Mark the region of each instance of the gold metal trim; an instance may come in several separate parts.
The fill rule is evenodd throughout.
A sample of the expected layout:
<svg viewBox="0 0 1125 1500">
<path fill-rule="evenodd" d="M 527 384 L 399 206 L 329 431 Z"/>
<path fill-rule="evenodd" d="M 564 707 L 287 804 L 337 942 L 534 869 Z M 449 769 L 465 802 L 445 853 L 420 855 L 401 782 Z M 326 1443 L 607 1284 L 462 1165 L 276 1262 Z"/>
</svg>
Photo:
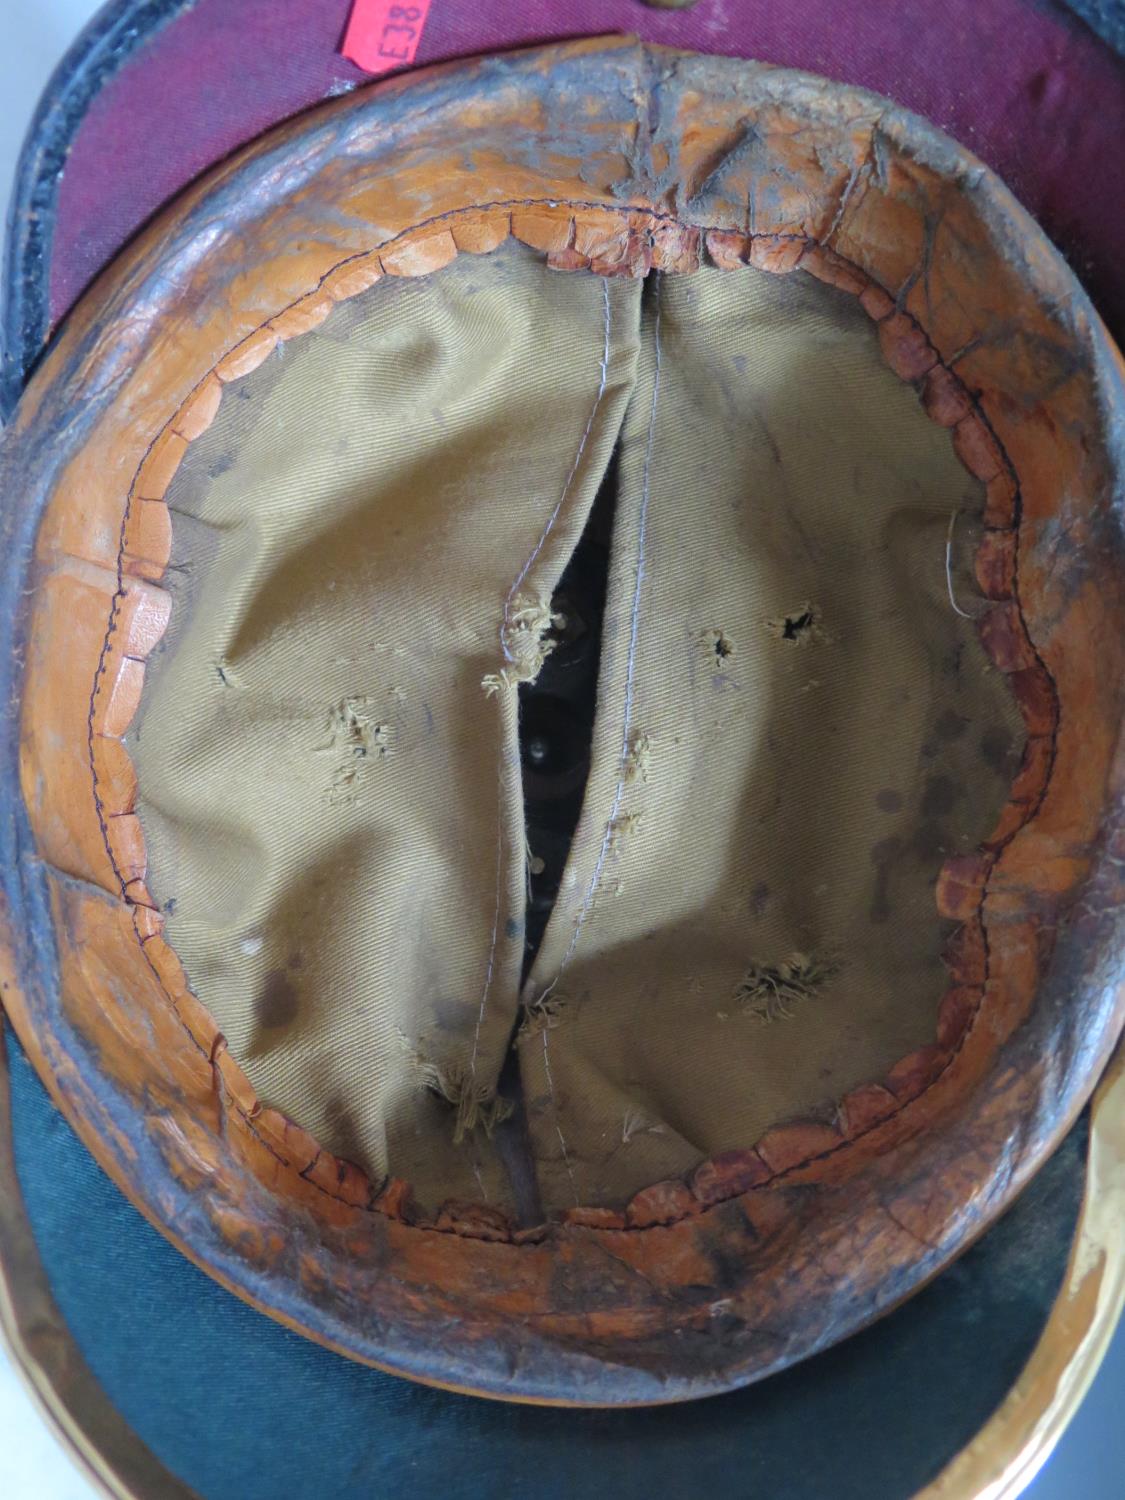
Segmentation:
<svg viewBox="0 0 1125 1500">
<path fill-rule="evenodd" d="M 64 1449 L 94 1488 L 110 1500 L 200 1500 L 196 1494 L 166 1469 L 135 1433 L 109 1399 L 80 1352 L 54 1300 L 24 1206 L 15 1169 L 10 1080 L 4 1033 L 6 1024 L 0 1012 L 0 1339 L 31 1397 Z"/>
<path fill-rule="evenodd" d="M 1035 1351 L 1005 1401 L 978 1434 L 914 1500 L 1013 1500 L 1024 1492 L 1050 1456 L 1093 1382 L 1125 1308 L 1125 1041 L 1118 1048 L 1093 1098 L 1085 1196 L 1063 1285 Z"/>
<path fill-rule="evenodd" d="M 1093 1100 L 1085 1198 L 1063 1286 L 1034 1353 L 1002 1406 L 969 1444 L 914 1500 L 1016 1500 L 1047 1461 L 1092 1383 L 1125 1307 L 1125 1043 L 1121 1044 Z M 92 1485 L 110 1500 L 199 1500 L 199 1496 L 162 1465 L 115 1409 L 80 1353 L 54 1301 L 23 1204 L 14 1165 L 9 1072 L 0 1017 L 0 1337 L 40 1411 L 64 1448 Z"/>
</svg>

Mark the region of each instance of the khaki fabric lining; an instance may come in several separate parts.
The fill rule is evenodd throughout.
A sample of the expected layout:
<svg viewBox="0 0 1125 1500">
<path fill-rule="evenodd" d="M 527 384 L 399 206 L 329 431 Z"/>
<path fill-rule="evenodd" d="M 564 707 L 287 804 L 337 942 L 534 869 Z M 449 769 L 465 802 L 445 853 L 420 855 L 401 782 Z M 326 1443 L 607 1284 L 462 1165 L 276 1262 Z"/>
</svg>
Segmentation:
<svg viewBox="0 0 1125 1500">
<path fill-rule="evenodd" d="M 956 585 L 965 608 L 974 598 L 965 566 L 982 497 L 914 396 L 882 363 L 873 330 L 854 300 L 807 277 L 712 271 L 639 283 L 548 271 L 536 255 L 512 244 L 419 281 L 383 281 L 229 389 L 213 429 L 192 444 L 174 484 L 173 623 L 149 669 L 133 747 L 153 887 L 177 953 L 261 1096 L 368 1171 L 408 1177 L 426 1206 L 449 1196 L 511 1203 L 497 1147 L 455 1107 L 469 1092 L 488 1117 L 513 1031 L 544 1206 L 617 1200 L 722 1148 L 750 1145 L 775 1120 L 815 1110 L 931 1039 L 943 982 L 933 884 L 943 856 L 978 843 L 1004 803 L 1023 733 L 1009 691 L 947 599 L 944 538 L 958 509 Z M 535 641 L 617 444 L 619 484 L 590 783 L 561 893 L 519 1005 L 526 872 L 515 678 L 532 675 Z M 825 976 L 787 1017 L 763 1023 L 738 991 L 746 976 L 799 953 Z"/>
<path fill-rule="evenodd" d="M 638 382 L 620 442 L 620 483 L 591 775 L 567 874 L 524 996 L 547 1011 L 520 1046 L 528 1109 L 545 1202 L 615 1202 L 718 1151 L 753 1144 L 772 1123 L 816 1115 L 857 1084 L 880 1079 L 904 1054 L 933 1039 L 944 983 L 933 884 L 944 856 L 973 848 L 991 829 L 1008 793 L 1023 731 L 1010 691 L 948 599 L 944 550 L 951 512 L 965 510 L 957 541 L 964 559 L 983 494 L 954 458 L 948 434 L 926 419 L 914 393 L 882 363 L 874 330 L 855 299 L 799 274 L 780 279 L 751 269 L 649 280 Z M 743 982 L 785 965 L 814 974 L 809 995 L 764 1025 Z M 962 565 L 954 583 L 973 601 Z"/>
<path fill-rule="evenodd" d="M 504 668 L 500 608 L 533 555 L 518 594 L 546 604 L 582 528 L 618 428 L 635 358 L 638 288 L 545 274 L 539 256 L 515 248 L 480 261 L 465 257 L 428 281 L 385 281 L 231 388 L 212 429 L 192 445 L 170 493 L 174 527 L 172 627 L 149 672 L 134 748 L 153 890 L 193 987 L 213 1012 L 260 1096 L 377 1177 L 390 1168 L 413 1181 L 423 1203 L 451 1195 L 505 1202 L 506 1188 L 484 1131 L 454 1146 L 455 1098 L 479 1091 L 486 1118 L 516 1019 L 525 891 L 523 818 L 514 692 L 487 697 L 481 679 Z M 611 360 L 599 401 L 608 317 Z"/>
</svg>

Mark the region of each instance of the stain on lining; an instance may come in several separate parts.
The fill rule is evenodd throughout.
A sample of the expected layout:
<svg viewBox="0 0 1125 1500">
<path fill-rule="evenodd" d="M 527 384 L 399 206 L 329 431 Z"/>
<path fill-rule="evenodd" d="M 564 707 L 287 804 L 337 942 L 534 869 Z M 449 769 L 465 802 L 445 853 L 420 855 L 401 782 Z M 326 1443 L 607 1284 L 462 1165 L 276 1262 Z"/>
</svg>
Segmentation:
<svg viewBox="0 0 1125 1500">
<path fill-rule="evenodd" d="M 300 996 L 292 980 L 284 970 L 277 969 L 266 975 L 261 991 L 256 997 L 254 1004 L 256 1019 L 265 1030 L 276 1030 L 288 1027 L 297 1019 L 300 1009 Z"/>
</svg>

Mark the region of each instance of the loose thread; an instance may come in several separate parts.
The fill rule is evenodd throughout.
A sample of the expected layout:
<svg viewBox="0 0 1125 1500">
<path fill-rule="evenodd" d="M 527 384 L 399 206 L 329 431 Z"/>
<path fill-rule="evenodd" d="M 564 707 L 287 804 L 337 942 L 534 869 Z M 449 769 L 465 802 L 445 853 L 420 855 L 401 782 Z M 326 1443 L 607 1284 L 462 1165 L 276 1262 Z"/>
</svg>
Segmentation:
<svg viewBox="0 0 1125 1500">
<path fill-rule="evenodd" d="M 960 608 L 955 598 L 952 568 L 952 557 L 955 526 L 960 514 L 960 510 L 954 510 L 951 514 L 947 533 L 945 555 L 945 566 L 947 589 L 950 604 L 956 614 L 966 620 L 974 621 L 975 617 Z"/>
</svg>

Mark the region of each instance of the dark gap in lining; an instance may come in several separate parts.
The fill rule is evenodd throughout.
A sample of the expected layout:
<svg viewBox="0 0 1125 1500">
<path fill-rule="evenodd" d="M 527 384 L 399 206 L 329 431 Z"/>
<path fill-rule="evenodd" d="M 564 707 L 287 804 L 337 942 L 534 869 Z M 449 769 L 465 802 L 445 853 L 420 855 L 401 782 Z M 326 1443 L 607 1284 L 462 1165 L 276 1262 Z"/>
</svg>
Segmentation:
<svg viewBox="0 0 1125 1500">
<path fill-rule="evenodd" d="M 549 634 L 553 647 L 534 682 L 519 687 L 519 737 L 529 869 L 521 987 L 536 956 L 559 890 L 585 794 L 590 765 L 612 536 L 618 491 L 618 456 L 615 448 L 583 532 L 552 597 L 552 614 L 561 618 Z M 494 1128 L 493 1143 L 508 1178 L 517 1222 L 525 1228 L 542 1222 L 543 1214 L 515 1035 L 524 1016 L 523 1008 L 498 1080 L 498 1094 L 511 1104 L 511 1114 Z"/>
<path fill-rule="evenodd" d="M 557 897 L 586 790 L 596 705 L 611 542 L 618 487 L 618 457 L 615 449 L 597 494 L 587 524 L 552 597 L 552 612 L 561 619 L 549 635 L 554 645 L 535 682 L 519 687 L 519 737 L 529 864 L 529 897 L 526 910 L 523 979 L 527 977 Z"/>
</svg>

